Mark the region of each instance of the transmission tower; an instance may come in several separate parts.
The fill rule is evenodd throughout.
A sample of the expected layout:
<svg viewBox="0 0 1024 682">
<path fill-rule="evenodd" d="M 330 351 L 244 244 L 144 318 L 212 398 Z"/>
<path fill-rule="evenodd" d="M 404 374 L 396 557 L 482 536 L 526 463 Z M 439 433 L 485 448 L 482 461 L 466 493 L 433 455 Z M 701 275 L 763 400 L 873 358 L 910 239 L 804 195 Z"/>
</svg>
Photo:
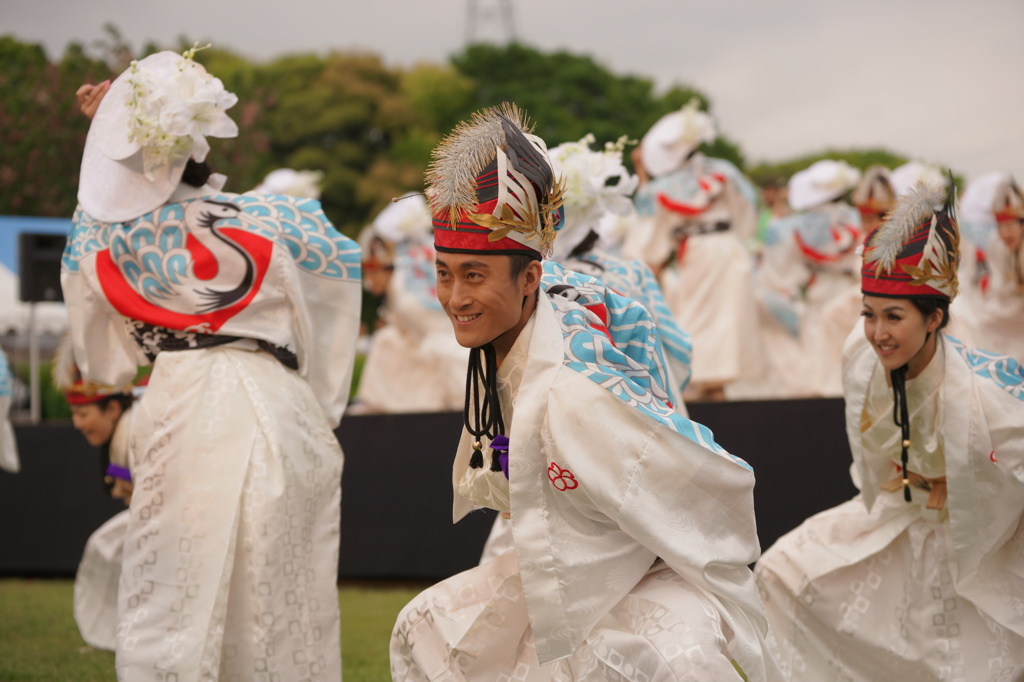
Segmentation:
<svg viewBox="0 0 1024 682">
<path fill-rule="evenodd" d="M 484 42 L 516 42 L 516 36 L 512 0 L 467 0 L 467 7 L 465 41 L 466 45 Z"/>
</svg>

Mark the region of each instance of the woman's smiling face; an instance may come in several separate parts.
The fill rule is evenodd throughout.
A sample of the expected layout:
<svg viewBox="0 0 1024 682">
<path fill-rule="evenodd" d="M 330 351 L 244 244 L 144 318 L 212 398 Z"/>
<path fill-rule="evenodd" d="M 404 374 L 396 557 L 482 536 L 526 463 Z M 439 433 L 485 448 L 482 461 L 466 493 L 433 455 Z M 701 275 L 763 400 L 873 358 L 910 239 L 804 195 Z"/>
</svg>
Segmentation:
<svg viewBox="0 0 1024 682">
<path fill-rule="evenodd" d="M 864 295 L 863 310 L 865 336 L 871 344 L 883 366 L 890 371 L 909 364 L 908 376 L 916 376 L 932 357 L 926 348 L 931 340 L 930 333 L 935 332 L 942 320 L 943 313 L 938 309 L 928 318 L 908 299 L 880 297 Z"/>
</svg>

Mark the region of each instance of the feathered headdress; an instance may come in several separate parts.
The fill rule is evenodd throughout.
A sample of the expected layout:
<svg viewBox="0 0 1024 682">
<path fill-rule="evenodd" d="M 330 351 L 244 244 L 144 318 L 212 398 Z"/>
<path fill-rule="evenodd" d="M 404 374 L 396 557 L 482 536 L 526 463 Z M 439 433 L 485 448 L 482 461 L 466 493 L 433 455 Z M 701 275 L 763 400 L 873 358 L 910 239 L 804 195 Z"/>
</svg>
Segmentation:
<svg viewBox="0 0 1024 682">
<path fill-rule="evenodd" d="M 959 262 L 959 233 L 956 214 L 956 189 L 951 173 L 947 190 L 922 182 L 915 186 L 910 193 L 901 198 L 884 223 L 868 237 L 862 270 L 862 292 L 868 295 L 901 298 L 910 297 L 923 297 L 953 299 L 958 291 L 957 269 Z"/>
<path fill-rule="evenodd" d="M 505 103 L 500 106 L 474 113 L 469 121 L 461 122 L 434 150 L 425 177 L 428 186 L 426 192 L 432 212 L 436 249 L 443 252 L 476 252 L 498 254 L 520 253 L 549 256 L 561 218 L 561 207 L 564 200 L 564 186 L 560 179 L 556 180 L 543 140 L 532 134 L 527 117 L 513 104 Z"/>
</svg>

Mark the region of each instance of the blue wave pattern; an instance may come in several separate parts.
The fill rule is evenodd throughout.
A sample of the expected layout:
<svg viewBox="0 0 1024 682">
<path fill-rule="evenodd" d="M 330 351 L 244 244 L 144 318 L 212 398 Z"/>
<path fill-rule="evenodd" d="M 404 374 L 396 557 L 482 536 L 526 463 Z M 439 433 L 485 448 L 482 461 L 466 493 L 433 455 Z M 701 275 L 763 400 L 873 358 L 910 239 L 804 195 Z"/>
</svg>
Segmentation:
<svg viewBox="0 0 1024 682">
<path fill-rule="evenodd" d="M 673 360 L 681 376 L 676 377 L 680 384 L 678 388 L 681 393 L 688 384 L 692 373 L 692 341 L 690 335 L 679 326 L 665 300 L 661 289 L 651 270 L 641 262 L 617 258 L 604 252 L 591 251 L 565 263 L 567 267 L 574 269 L 577 263 L 594 265 L 601 273 L 593 275 L 613 290 L 642 304 L 652 315 L 666 355 Z"/>
<path fill-rule="evenodd" d="M 9 364 L 8 360 L 4 352 L 0 349 L 0 397 L 6 397 L 10 396 L 12 389 L 12 381 Z M 0 414 L 0 418 L 3 418 L 5 415 Z"/>
<path fill-rule="evenodd" d="M 148 299 L 160 299 L 170 295 L 172 287 L 185 277 L 191 258 L 186 246 L 187 230 L 184 221 L 185 207 L 192 201 L 213 201 L 235 204 L 246 214 L 259 220 L 248 224 L 232 218 L 219 221 L 220 226 L 237 228 L 252 232 L 285 246 L 299 267 L 314 275 L 327 278 L 357 281 L 361 278 L 360 251 L 357 244 L 337 231 L 329 222 L 317 201 L 280 195 L 234 195 L 218 194 L 180 203 L 168 204 L 130 223 L 105 223 L 97 221 L 79 207 L 76 211 L 62 262 L 63 268 L 77 273 L 80 261 L 92 253 L 109 248 L 114 262 L 118 263 L 127 281 Z"/>
<path fill-rule="evenodd" d="M 1024 402 L 1024 369 L 1016 359 L 987 351 L 966 347 L 963 343 L 949 335 L 944 335 L 945 339 L 960 356 L 964 359 L 975 374 L 989 380 L 1020 401 Z"/>
<path fill-rule="evenodd" d="M 547 290 L 560 284 L 569 286 L 579 292 L 579 297 L 573 301 L 561 295 L 548 293 L 548 299 L 554 310 L 565 339 L 565 365 L 589 379 L 642 413 L 692 441 L 753 471 L 745 461 L 729 453 L 715 442 L 713 434 L 707 427 L 682 417 L 668 405 L 665 390 L 664 361 L 659 340 L 649 314 L 643 306 L 608 290 L 597 280 L 565 269 L 560 265 L 546 261 L 541 285 Z M 615 343 L 593 326 L 591 313 L 579 306 L 603 303 L 609 311 L 609 331 Z"/>
<path fill-rule="evenodd" d="M 584 307 L 603 306 L 608 312 L 607 326 L 617 348 L 639 367 L 644 367 L 645 376 L 642 381 L 662 401 L 668 402 L 667 375 L 663 349 L 655 324 L 648 311 L 641 305 L 609 289 L 599 280 L 572 270 L 552 261 L 544 261 L 541 285 L 549 297 L 556 296 L 575 302 Z M 584 315 L 593 315 L 589 311 L 584 311 Z"/>
</svg>

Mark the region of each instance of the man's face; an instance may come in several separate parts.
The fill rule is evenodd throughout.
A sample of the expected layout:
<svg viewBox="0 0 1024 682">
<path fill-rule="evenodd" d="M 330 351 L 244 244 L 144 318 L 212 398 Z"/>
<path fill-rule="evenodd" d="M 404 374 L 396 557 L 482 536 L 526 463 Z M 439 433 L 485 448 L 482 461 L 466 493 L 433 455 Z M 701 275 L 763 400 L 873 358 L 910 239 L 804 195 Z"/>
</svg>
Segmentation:
<svg viewBox="0 0 1024 682">
<path fill-rule="evenodd" d="M 438 252 L 436 258 L 438 299 L 453 325 L 457 341 L 462 347 L 473 348 L 494 341 L 505 333 L 522 326 L 525 296 L 537 287 L 530 285 L 532 267 L 525 270 L 513 279 L 510 273 L 511 258 L 501 255 L 455 254 Z"/>
</svg>

